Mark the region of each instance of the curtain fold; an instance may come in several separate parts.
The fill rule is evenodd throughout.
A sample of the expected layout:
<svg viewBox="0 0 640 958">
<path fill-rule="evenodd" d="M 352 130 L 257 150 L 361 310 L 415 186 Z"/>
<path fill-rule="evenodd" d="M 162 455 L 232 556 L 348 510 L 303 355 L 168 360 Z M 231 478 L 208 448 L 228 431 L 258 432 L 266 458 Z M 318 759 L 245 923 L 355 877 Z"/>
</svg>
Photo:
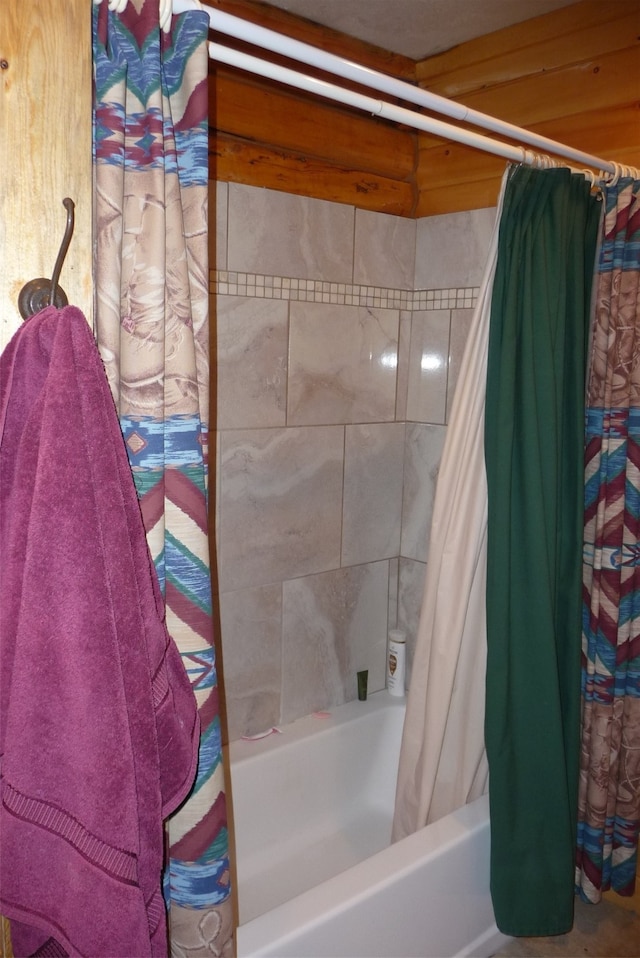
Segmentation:
<svg viewBox="0 0 640 958">
<path fill-rule="evenodd" d="M 208 95 L 207 14 L 195 10 L 173 18 L 170 34 L 159 30 L 158 0 L 131 0 L 121 15 L 108 11 L 106 2 L 94 9 L 95 116 L 94 120 L 96 335 L 117 408 L 141 506 L 148 542 L 164 594 L 168 627 L 180 651 L 198 703 L 202 729 L 197 779 L 190 797 L 169 822 L 169 864 L 165 877 L 165 898 L 170 912 L 171 953 L 182 956 L 230 954 L 233 945 L 224 779 L 221 758 L 221 730 L 213 636 L 209 546 L 207 532 L 207 451 L 209 404 L 208 261 Z"/>
<path fill-rule="evenodd" d="M 572 928 L 580 714 L 580 624 L 584 397 L 590 298 L 600 206 L 584 178 L 565 169 L 541 171 L 519 166 L 512 170 L 505 196 L 492 301 L 486 397 L 485 446 L 488 498 L 487 553 L 487 661 L 485 735 L 488 760 L 491 819 L 491 886 L 497 925 L 505 934 L 523 936 L 562 934 Z"/>
<path fill-rule="evenodd" d="M 395 842 L 486 792 L 487 766 L 483 734 L 486 643 L 485 608 L 487 507 L 483 441 L 484 406 L 489 319 L 504 185 L 503 179 L 496 220 L 477 304 L 466 344 L 443 451 L 434 501 L 425 584 L 402 739 L 392 837 Z"/>
<path fill-rule="evenodd" d="M 595 903 L 609 887 L 626 896 L 635 893 L 640 812 L 640 346 L 640 181 L 626 178 L 605 189 L 605 209 L 595 295 L 594 323 L 587 395 L 585 462 L 585 503 L 583 581 L 582 722 L 576 886 L 581 898 Z"/>
</svg>

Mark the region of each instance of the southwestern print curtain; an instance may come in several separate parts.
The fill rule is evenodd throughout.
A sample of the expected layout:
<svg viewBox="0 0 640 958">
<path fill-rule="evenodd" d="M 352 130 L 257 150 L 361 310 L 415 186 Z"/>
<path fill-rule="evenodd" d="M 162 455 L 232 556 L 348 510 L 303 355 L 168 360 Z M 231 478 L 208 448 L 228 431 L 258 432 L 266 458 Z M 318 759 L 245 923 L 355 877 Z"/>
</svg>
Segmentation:
<svg viewBox="0 0 640 958">
<path fill-rule="evenodd" d="M 213 642 L 209 549 L 207 533 L 207 432 L 209 396 L 207 213 L 208 170 L 207 15 L 197 10 L 173 17 L 170 34 L 159 31 L 159 0 L 131 0 L 122 14 L 111 13 L 104 3 L 94 9 L 95 118 L 94 127 L 95 192 L 96 334 L 117 407 L 139 497 L 150 549 L 164 591 L 168 627 L 181 652 L 198 704 L 202 727 L 198 774 L 191 796 L 169 823 L 169 863 L 165 878 L 165 895 L 169 909 L 172 954 L 191 958 L 232 953 L 232 930 L 227 833 L 217 682 Z"/>
<path fill-rule="evenodd" d="M 580 771 L 578 847 L 576 876 L 577 890 L 584 899 L 595 903 L 609 887 L 623 895 L 634 894 L 640 821 L 640 285 L 640 180 L 626 177 L 604 191 L 605 209 L 597 276 L 593 338 L 587 391 L 583 592 L 582 703 L 582 741 Z"/>
<path fill-rule="evenodd" d="M 485 414 L 485 455 L 488 497 L 487 546 L 487 662 L 485 725 L 491 819 L 491 889 L 497 924 L 504 933 L 517 936 L 552 935 L 569 931 L 573 922 L 580 704 L 580 628 L 584 402 L 586 356 L 597 231 L 601 206 L 583 177 L 564 169 L 542 171 L 519 166 L 512 170 L 505 195 L 491 308 Z"/>
</svg>

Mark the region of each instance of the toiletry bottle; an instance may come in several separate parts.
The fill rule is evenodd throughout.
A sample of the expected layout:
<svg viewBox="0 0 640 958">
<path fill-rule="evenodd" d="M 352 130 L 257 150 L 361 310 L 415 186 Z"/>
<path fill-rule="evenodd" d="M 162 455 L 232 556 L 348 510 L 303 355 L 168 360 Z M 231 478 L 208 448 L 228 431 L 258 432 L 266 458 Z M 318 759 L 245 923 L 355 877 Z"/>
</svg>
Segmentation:
<svg viewBox="0 0 640 958">
<path fill-rule="evenodd" d="M 387 682 L 387 688 L 390 694 L 400 697 L 405 695 L 405 668 L 406 634 L 400 630 L 392 630 L 389 632 L 388 655 Z"/>
</svg>

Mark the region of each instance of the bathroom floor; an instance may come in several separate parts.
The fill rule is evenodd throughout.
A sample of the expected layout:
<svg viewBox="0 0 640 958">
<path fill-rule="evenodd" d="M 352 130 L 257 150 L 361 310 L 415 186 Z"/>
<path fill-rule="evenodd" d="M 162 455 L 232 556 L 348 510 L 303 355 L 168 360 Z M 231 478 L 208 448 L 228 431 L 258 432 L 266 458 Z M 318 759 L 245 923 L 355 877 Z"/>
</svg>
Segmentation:
<svg viewBox="0 0 640 958">
<path fill-rule="evenodd" d="M 574 927 L 570 933 L 561 936 L 515 939 L 496 954 L 495 958 L 584 958 L 639 958 L 640 954 L 640 872 L 633 898 L 625 898 L 608 891 L 598 905 L 589 905 L 576 898 Z"/>
</svg>

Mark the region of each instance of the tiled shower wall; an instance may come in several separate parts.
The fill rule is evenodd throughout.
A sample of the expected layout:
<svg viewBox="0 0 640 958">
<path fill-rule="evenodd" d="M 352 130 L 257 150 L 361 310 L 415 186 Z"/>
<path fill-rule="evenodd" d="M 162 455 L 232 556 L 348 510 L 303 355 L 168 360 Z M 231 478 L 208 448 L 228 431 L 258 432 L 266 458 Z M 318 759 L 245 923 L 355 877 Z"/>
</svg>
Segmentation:
<svg viewBox="0 0 640 958">
<path fill-rule="evenodd" d="M 493 224 L 493 209 L 414 220 L 359 210 L 350 206 L 234 184 L 218 184 L 213 197 L 217 227 L 212 262 L 212 328 L 217 329 L 217 431 L 216 532 L 223 673 L 230 740 L 356 698 L 356 671 L 369 669 L 369 691 L 384 688 L 387 632 L 393 626 L 407 629 L 411 659 L 423 587 L 434 486 L 454 387 Z"/>
</svg>

